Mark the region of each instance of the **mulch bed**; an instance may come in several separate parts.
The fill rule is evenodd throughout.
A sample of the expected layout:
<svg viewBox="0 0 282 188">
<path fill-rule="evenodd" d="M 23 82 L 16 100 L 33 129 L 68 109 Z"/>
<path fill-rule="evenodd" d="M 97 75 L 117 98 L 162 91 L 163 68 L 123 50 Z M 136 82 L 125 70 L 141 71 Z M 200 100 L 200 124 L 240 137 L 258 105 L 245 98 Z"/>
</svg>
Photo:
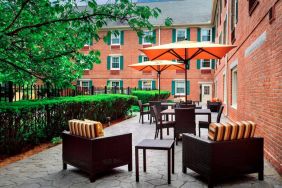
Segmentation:
<svg viewBox="0 0 282 188">
<path fill-rule="evenodd" d="M 52 147 L 56 146 L 58 144 L 54 144 L 47 142 L 49 143 L 43 143 L 32 148 L 30 148 L 26 150 L 19 154 L 12 156 L 6 156 L 0 155 L 0 167 L 3 167 L 9 164 L 13 163 L 17 161 L 22 160 L 36 154 L 41 152 Z M 110 127 L 124 120 L 128 119 L 128 117 L 126 118 L 127 117 L 123 118 L 122 118 L 112 121 L 111 122 Z M 105 128 L 110 126 L 108 125 L 109 124 L 103 124 L 104 129 Z"/>
</svg>

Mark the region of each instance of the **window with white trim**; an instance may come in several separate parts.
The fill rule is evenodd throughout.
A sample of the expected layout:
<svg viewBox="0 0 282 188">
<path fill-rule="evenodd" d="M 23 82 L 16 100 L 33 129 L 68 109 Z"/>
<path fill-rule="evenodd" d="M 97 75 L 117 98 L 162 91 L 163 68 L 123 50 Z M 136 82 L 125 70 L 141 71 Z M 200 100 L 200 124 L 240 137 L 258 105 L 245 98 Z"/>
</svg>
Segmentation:
<svg viewBox="0 0 282 188">
<path fill-rule="evenodd" d="M 90 88 L 90 84 L 91 80 L 79 80 L 78 83 L 80 85 L 77 85 L 83 89 L 89 89 Z"/>
<path fill-rule="evenodd" d="M 177 29 L 176 32 L 176 41 L 182 41 L 186 39 L 186 29 Z"/>
<path fill-rule="evenodd" d="M 232 106 L 236 108 L 237 108 L 237 101 L 238 85 L 238 79 L 237 70 L 237 66 L 235 67 L 231 70 L 232 78 Z"/>
<path fill-rule="evenodd" d="M 113 87 L 120 87 L 120 81 L 118 80 L 113 80 L 111 81 L 110 82 L 110 86 Z"/>
<path fill-rule="evenodd" d="M 145 90 L 147 89 L 150 90 L 152 89 L 152 80 L 142 80 L 142 89 Z"/>
<path fill-rule="evenodd" d="M 201 69 L 211 69 L 211 60 L 207 59 L 202 59 L 201 62 Z"/>
<path fill-rule="evenodd" d="M 223 95 L 225 105 L 227 102 L 227 85 L 226 76 L 227 75 L 223 74 Z"/>
<path fill-rule="evenodd" d="M 175 95 L 185 95 L 185 81 L 183 80 L 179 80 L 175 81 Z"/>
<path fill-rule="evenodd" d="M 120 70 L 120 56 L 111 56 L 111 70 Z"/>
<path fill-rule="evenodd" d="M 144 34 L 142 38 L 142 44 L 152 44 L 152 41 L 150 40 L 150 36 L 153 36 L 153 32 L 151 31 L 144 31 Z"/>
<path fill-rule="evenodd" d="M 142 62 L 149 61 L 149 58 L 146 56 L 142 56 Z"/>
<path fill-rule="evenodd" d="M 120 45 L 120 44 L 121 38 L 120 40 L 121 36 L 120 33 L 118 34 L 111 33 L 111 45 Z"/>
<path fill-rule="evenodd" d="M 210 28 L 202 28 L 201 31 L 201 41 L 204 42 L 204 41 L 211 42 L 212 40 L 212 29 Z"/>
</svg>

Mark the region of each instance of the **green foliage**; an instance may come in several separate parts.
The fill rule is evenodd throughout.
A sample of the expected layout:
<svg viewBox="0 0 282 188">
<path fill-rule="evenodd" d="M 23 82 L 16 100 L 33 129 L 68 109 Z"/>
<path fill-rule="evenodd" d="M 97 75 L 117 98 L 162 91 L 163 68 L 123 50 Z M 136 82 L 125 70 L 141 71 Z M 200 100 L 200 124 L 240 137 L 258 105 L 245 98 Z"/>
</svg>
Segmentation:
<svg viewBox="0 0 282 188">
<path fill-rule="evenodd" d="M 57 145 L 55 144 L 60 144 L 62 142 L 62 138 L 60 137 L 53 137 L 51 141 L 51 143 Z"/>
<path fill-rule="evenodd" d="M 135 112 L 140 112 L 139 106 L 135 105 L 132 105 L 131 108 L 132 111 Z"/>
<path fill-rule="evenodd" d="M 88 1 L 88 7 L 84 9 L 77 9 L 76 1 L 70 0 L 66 0 L 62 1 L 58 0 L 16 0 L 12 1 L 6 0 L 0 1 L 0 10 L 1 14 L 0 23 L 0 82 L 13 81 L 22 84 L 27 81 L 33 81 L 39 79 L 46 83 L 52 83 L 59 87 L 65 86 L 66 87 L 82 75 L 84 69 L 92 69 L 94 63 L 100 63 L 100 51 L 91 51 L 86 54 L 80 53 L 79 50 L 83 48 L 85 44 L 90 44 L 103 38 L 105 40 L 110 35 L 99 35 L 99 31 L 108 24 L 106 22 L 121 22 L 129 25 L 139 35 L 143 34 L 143 29 L 153 30 L 153 25 L 148 21 L 152 18 L 157 18 L 161 12 L 158 8 L 151 8 L 147 6 L 141 6 L 129 0 L 118 0 L 99 6 L 95 0 Z M 165 22 L 166 25 L 171 23 L 171 19 L 168 18 Z"/>
<path fill-rule="evenodd" d="M 145 91 L 147 90 L 136 90 L 131 92 L 132 95 L 138 97 L 136 98 L 139 98 L 137 99 L 142 101 L 142 103 L 148 103 L 150 101 L 163 100 L 167 99 L 170 95 L 170 92 L 168 91 L 160 91 L 160 97 L 159 95 L 159 91 L 157 90 Z"/>
<path fill-rule="evenodd" d="M 21 101 L 10 103 L 0 102 L 0 151 L 4 154 L 14 154 L 19 152 L 23 149 L 43 142 L 50 141 L 52 138 L 60 136 L 62 131 L 68 129 L 68 120 L 73 119 L 90 119 L 102 122 L 106 122 L 106 118 L 110 116 L 112 120 L 126 116 L 129 109 L 137 101 L 137 97 L 119 94 L 109 94 L 105 95 L 86 96 L 68 97 L 63 97 L 50 99 L 46 99 L 34 101 Z"/>
</svg>

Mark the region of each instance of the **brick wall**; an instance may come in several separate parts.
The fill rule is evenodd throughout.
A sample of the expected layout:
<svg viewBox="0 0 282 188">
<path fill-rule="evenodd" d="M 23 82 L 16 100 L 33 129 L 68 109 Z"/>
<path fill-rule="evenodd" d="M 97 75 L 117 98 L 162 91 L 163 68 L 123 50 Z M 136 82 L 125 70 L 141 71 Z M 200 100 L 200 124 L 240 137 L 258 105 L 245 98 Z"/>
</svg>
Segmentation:
<svg viewBox="0 0 282 188">
<path fill-rule="evenodd" d="M 248 1 L 239 1 L 239 16 L 238 23 L 236 27 L 236 39 L 235 43 L 238 47 L 228 54 L 228 58 L 227 65 L 223 59 L 220 65 L 218 64 L 217 69 L 215 73 L 215 77 L 218 81 L 218 95 L 223 101 L 223 72 L 226 70 L 228 86 L 228 99 L 226 113 L 231 120 L 251 120 L 257 123 L 256 136 L 260 136 L 264 137 L 264 144 L 265 156 L 277 170 L 281 175 L 282 173 L 282 83 L 282 59 L 281 55 L 282 49 L 282 14 L 282 2 L 278 0 L 260 0 L 258 5 L 250 17 L 248 9 Z M 231 87 L 232 81 L 230 68 L 235 61 L 238 61 L 237 69 L 238 71 L 238 80 L 237 109 L 231 106 L 232 91 Z M 276 19 L 271 23 L 269 21 L 268 12 L 271 6 L 275 6 Z M 222 14 L 230 13 L 230 2 L 224 10 Z M 231 35 L 230 26 L 228 23 L 228 41 L 231 42 Z M 219 33 L 222 29 L 222 25 L 218 29 Z"/>
<path fill-rule="evenodd" d="M 138 57 L 143 53 L 138 50 L 144 47 L 142 44 L 139 44 L 138 36 L 134 31 L 130 30 L 124 30 L 124 45 L 122 45 L 118 48 L 113 49 L 110 45 L 107 44 L 102 40 L 88 48 L 84 48 L 82 51 L 87 54 L 89 50 L 99 50 L 101 53 L 101 64 L 94 64 L 94 69 L 87 71 L 87 74 L 84 74 L 83 79 L 90 79 L 93 81 L 93 85 L 97 87 L 102 87 L 106 85 L 108 79 L 123 79 L 123 87 L 138 87 L 138 80 L 143 79 L 155 79 L 157 87 L 157 75 L 154 71 L 150 74 L 146 73 L 145 75 L 142 71 L 137 71 L 127 66 L 131 64 L 138 63 Z M 187 98 L 194 100 L 199 100 L 200 91 L 200 87 L 199 82 L 213 82 L 213 76 L 214 70 L 207 74 L 202 74 L 200 70 L 197 69 L 196 60 L 192 60 L 190 66 L 190 70 L 188 70 L 188 80 L 190 80 L 190 88 L 191 94 Z M 184 79 L 184 73 L 180 73 L 172 70 L 173 71 L 164 71 L 161 75 L 161 89 L 171 91 L 172 89 L 172 80 L 177 79 Z M 107 70 L 107 56 L 111 54 L 122 54 L 124 59 L 124 69 L 119 71 L 111 71 Z M 156 29 L 156 44 L 152 44 L 154 45 L 172 43 L 172 29 L 166 29 L 162 28 L 160 31 L 160 37 L 159 35 L 159 31 L 160 30 Z M 190 28 L 190 40 L 197 41 L 197 28 Z M 100 34 L 101 36 L 106 35 L 106 32 L 101 32 Z M 159 42 L 159 38 L 161 39 Z"/>
</svg>

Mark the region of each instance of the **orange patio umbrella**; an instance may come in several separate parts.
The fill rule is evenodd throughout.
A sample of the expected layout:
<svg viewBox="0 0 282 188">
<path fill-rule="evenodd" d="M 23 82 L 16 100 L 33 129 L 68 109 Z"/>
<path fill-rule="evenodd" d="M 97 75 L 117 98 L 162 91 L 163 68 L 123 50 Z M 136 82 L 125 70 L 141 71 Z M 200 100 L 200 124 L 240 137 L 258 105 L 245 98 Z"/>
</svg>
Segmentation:
<svg viewBox="0 0 282 188">
<path fill-rule="evenodd" d="M 167 44 L 156 46 L 140 49 L 150 60 L 179 60 L 183 61 L 183 63 L 189 67 L 188 64 L 189 60 L 194 59 L 220 59 L 224 56 L 232 49 L 236 47 L 237 46 L 232 45 L 214 44 L 216 43 L 207 42 L 203 42 L 189 41 L 185 40 L 183 41 Z M 187 91 L 185 88 L 185 100 L 187 103 Z M 187 80 L 187 70 L 185 70 L 185 80 Z M 187 82 L 185 82 L 185 86 L 187 89 Z"/>
<path fill-rule="evenodd" d="M 160 76 L 162 71 L 167 70 L 185 70 L 185 66 L 184 64 L 171 61 L 165 60 L 157 60 L 153 61 L 146 61 L 142 63 L 138 63 L 129 65 L 128 66 L 135 69 L 139 71 L 150 71 L 152 70 L 157 72 L 158 77 L 159 95 L 160 97 Z"/>
</svg>

